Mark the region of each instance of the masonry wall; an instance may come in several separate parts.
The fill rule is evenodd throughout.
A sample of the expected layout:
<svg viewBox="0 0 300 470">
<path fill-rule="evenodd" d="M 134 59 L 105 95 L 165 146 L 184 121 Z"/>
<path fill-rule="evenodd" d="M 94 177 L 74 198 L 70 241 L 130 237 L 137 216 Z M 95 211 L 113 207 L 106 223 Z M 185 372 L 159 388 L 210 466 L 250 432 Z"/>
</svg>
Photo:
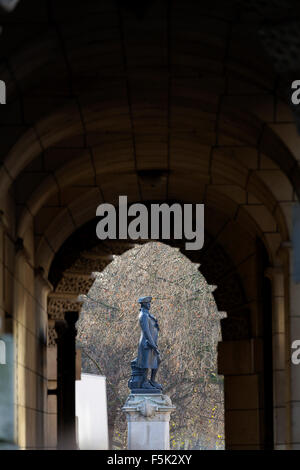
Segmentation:
<svg viewBox="0 0 300 470">
<path fill-rule="evenodd" d="M 15 384 L 15 370 L 16 366 L 15 349 L 15 343 L 13 323 L 13 298 L 14 254 L 14 237 L 15 229 L 14 220 L 15 214 L 13 198 L 9 192 L 1 203 L 2 210 L 0 216 L 0 339 L 4 342 L 5 346 L 4 363 L 0 364 L 0 411 L 1 415 L 0 428 L 0 439 L 2 448 L 12 445 L 15 440 Z"/>
<path fill-rule="evenodd" d="M 0 366 L 0 376 L 11 379 L 2 395 L 0 389 L 0 399 L 9 410 L 8 414 L 9 418 L 2 435 L 0 426 L 0 439 L 16 443 L 19 448 L 39 448 L 44 446 L 47 403 L 46 399 L 47 387 L 46 372 L 47 364 L 46 360 L 47 316 L 45 305 L 48 288 L 41 275 L 35 272 L 34 265 L 34 249 L 32 228 L 27 231 L 23 244 L 15 239 L 14 217 L 15 213 L 13 199 L 9 195 L 4 203 L 7 210 L 3 213 L 0 228 L 0 290 L 1 334 L 6 342 L 9 342 L 7 364 Z"/>
<path fill-rule="evenodd" d="M 14 312 L 13 318 L 14 324 L 14 335 L 16 339 L 16 368 L 17 372 L 16 383 L 17 429 L 18 443 L 21 448 L 39 448 L 44 446 L 47 406 L 47 362 L 46 358 L 47 338 L 47 313 L 46 306 L 48 287 L 41 274 L 34 269 L 34 254 L 33 232 L 31 227 L 24 238 L 24 245 L 16 255 Z"/>
</svg>

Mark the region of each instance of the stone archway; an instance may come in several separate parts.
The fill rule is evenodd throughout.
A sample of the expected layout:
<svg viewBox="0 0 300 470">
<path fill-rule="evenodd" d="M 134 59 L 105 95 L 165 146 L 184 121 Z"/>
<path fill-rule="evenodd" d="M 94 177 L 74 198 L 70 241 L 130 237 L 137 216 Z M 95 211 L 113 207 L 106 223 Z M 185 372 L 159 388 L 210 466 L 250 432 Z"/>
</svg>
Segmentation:
<svg viewBox="0 0 300 470">
<path fill-rule="evenodd" d="M 16 343 L 16 423 L 18 444 L 22 447 L 42 446 L 45 407 L 44 360 L 47 313 L 48 274 L 51 265 L 50 281 L 57 287 L 56 272 L 64 272 L 71 264 L 59 268 L 64 241 L 95 216 L 95 209 L 100 202 L 115 202 L 119 194 L 127 194 L 130 200 L 176 200 L 205 203 L 207 228 L 212 238 L 202 251 L 201 266 L 211 272 L 211 281 L 232 290 L 231 297 L 218 288 L 215 294 L 221 309 L 231 313 L 222 323 L 223 335 L 219 364 L 225 376 L 225 392 L 229 398 L 227 443 L 230 448 L 255 448 L 264 446 L 265 433 L 257 391 L 261 388 L 263 374 L 264 315 L 272 307 L 273 322 L 274 422 L 274 441 L 277 448 L 299 445 L 299 427 L 292 424 L 299 420 L 300 389 L 297 370 L 289 365 L 289 338 L 299 331 L 299 294 L 290 271 L 292 212 L 299 200 L 299 139 L 282 86 L 252 31 L 259 23 L 269 9 L 260 2 L 244 9 L 241 2 L 214 2 L 205 8 L 197 2 L 172 2 L 172 8 L 166 8 L 168 2 L 150 2 L 142 21 L 118 2 L 89 1 L 85 10 L 79 0 L 74 0 L 72 10 L 63 0 L 54 8 L 44 9 L 41 1 L 31 7 L 22 2 L 10 16 L 1 37 L 9 46 L 2 51 L 1 73 L 7 84 L 7 106 L 2 108 L 1 127 L 0 210 L 1 270 L 0 315 L 5 332 L 13 332 Z M 268 44 L 285 70 L 284 55 L 277 51 L 278 37 L 274 24 L 263 26 L 273 40 Z M 79 282 L 70 271 L 71 294 L 77 283 L 85 287 L 90 281 L 83 277 Z M 63 291 L 53 295 L 53 310 L 60 311 Z M 286 16 L 286 3 L 274 12 L 274 19 Z M 262 255 L 257 238 L 263 241 L 269 256 Z M 220 264 L 224 252 L 218 252 L 218 243 L 230 257 Z M 85 248 L 77 242 L 74 257 Z M 19 27 L 21 19 L 29 26 L 23 30 Z M 239 426 L 247 421 L 247 430 Z M 255 400 L 249 400 L 250 389 Z M 149 28 L 154 35 L 144 34 Z"/>
<path fill-rule="evenodd" d="M 185 252 L 182 244 L 171 241 L 169 245 L 178 247 L 192 262 L 199 264 L 201 272 L 212 287 L 220 315 L 222 335 L 222 341 L 219 345 L 218 352 L 219 373 L 224 376 L 225 398 L 225 439 L 227 448 L 265 448 L 267 430 L 273 427 L 273 412 L 267 423 L 265 416 L 266 401 L 263 397 L 266 390 L 271 408 L 270 395 L 274 391 L 266 388 L 264 377 L 264 355 L 262 349 L 263 338 L 255 338 L 253 331 L 253 314 L 243 285 L 244 283 L 229 255 L 223 247 L 214 241 L 210 235 L 206 234 L 206 250 L 195 252 Z M 53 261 L 49 274 L 49 278 L 54 288 L 48 297 L 49 335 L 48 342 L 49 349 L 55 345 L 54 321 L 62 318 L 65 310 L 80 311 L 81 303 L 78 299 L 79 294 L 87 294 L 93 282 L 92 272 L 99 272 L 111 261 L 114 255 L 119 255 L 133 246 L 132 242 L 124 241 L 108 241 L 100 242 L 95 235 L 95 222 L 91 221 L 70 237 L 64 244 Z M 241 408 L 241 400 L 236 399 L 239 395 L 244 397 Z M 242 441 L 237 440 L 242 432 Z M 228 316 L 223 319 L 225 311 Z"/>
</svg>

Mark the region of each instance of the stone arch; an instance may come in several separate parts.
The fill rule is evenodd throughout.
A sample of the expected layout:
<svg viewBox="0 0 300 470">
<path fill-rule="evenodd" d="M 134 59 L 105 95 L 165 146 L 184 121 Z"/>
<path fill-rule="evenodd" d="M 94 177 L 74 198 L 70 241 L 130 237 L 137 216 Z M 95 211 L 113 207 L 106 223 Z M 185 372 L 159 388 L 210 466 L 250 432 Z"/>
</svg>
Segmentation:
<svg viewBox="0 0 300 470">
<path fill-rule="evenodd" d="M 5 193 L 23 170 L 49 148 L 58 146 L 65 141 L 82 136 L 93 145 L 100 145 L 104 142 L 104 149 L 107 142 L 106 134 L 111 134 L 110 148 L 116 143 L 115 136 L 122 142 L 122 137 L 129 153 L 133 151 L 128 132 L 130 131 L 129 126 L 121 127 L 118 118 L 114 116 L 115 121 L 110 122 L 105 119 L 105 108 L 101 108 L 101 112 L 92 113 L 92 106 L 96 97 L 92 96 L 86 104 L 87 113 L 91 111 L 91 117 L 87 116 L 84 125 L 81 119 L 77 103 L 59 109 L 35 125 L 40 132 L 33 128 L 21 135 L 17 142 L 5 156 L 2 162 L 2 170 L 0 175 L 1 191 Z M 206 136 L 201 142 L 201 134 L 199 140 L 200 148 L 211 147 L 221 156 L 224 151 L 228 160 L 230 156 L 227 148 L 250 147 L 257 148 L 258 152 L 267 156 L 277 165 L 293 185 L 298 196 L 298 164 L 283 140 L 276 133 L 276 126 L 274 129 L 255 116 L 250 114 L 247 108 L 240 109 L 235 103 L 235 106 L 224 106 L 217 118 L 216 124 L 217 132 L 205 129 Z M 191 140 L 197 146 L 197 135 L 201 129 L 188 127 L 183 120 L 180 124 L 182 131 L 187 127 L 184 134 L 178 138 L 179 149 L 184 150 L 181 143 L 186 143 L 187 149 Z M 192 105 L 182 108 L 182 115 L 188 118 L 192 109 Z M 81 151 L 84 157 L 89 154 L 88 148 L 83 146 Z M 112 108 L 109 101 L 106 105 L 108 111 Z M 91 130 L 87 125 L 90 118 Z M 201 101 L 198 106 L 203 107 Z M 132 164 L 129 169 L 134 170 Z M 177 131 L 176 126 L 173 131 Z"/>
<path fill-rule="evenodd" d="M 146 243 L 148 240 L 138 241 L 117 241 L 109 240 L 102 242 L 90 236 L 91 223 L 88 223 L 64 243 L 54 259 L 49 274 L 49 280 L 53 287 L 53 292 L 49 293 L 48 312 L 51 320 L 62 318 L 65 310 L 81 310 L 80 295 L 87 294 L 93 283 L 92 273 L 102 271 L 112 260 L 114 255 L 120 255 L 138 243 Z M 219 293 L 215 295 L 219 312 L 228 312 L 247 303 L 246 297 L 242 283 L 237 272 L 232 273 L 235 268 L 227 253 L 218 243 L 214 248 L 215 256 L 211 263 L 201 263 L 201 272 L 205 272 L 205 278 L 212 282 L 216 281 L 218 276 L 231 271 L 232 277 L 231 282 L 222 284 L 218 288 Z M 170 246 L 178 248 L 194 263 L 200 264 L 200 260 L 205 258 L 199 254 L 195 256 L 186 251 L 182 243 L 169 241 Z M 81 246 L 81 252 L 79 239 L 86 239 L 88 233 L 92 241 Z M 212 292 L 216 286 L 211 284 Z M 250 335 L 250 329 L 245 335 Z M 210 237 L 206 233 L 206 238 Z"/>
<path fill-rule="evenodd" d="M 289 293 L 291 212 L 299 197 L 299 141 L 281 81 L 273 71 L 253 30 L 258 26 L 251 13 L 261 21 L 264 17 L 281 18 L 281 7 L 271 17 L 267 7 L 259 5 L 244 10 L 240 2 L 224 7 L 224 2 L 218 1 L 204 10 L 199 2 L 173 2 L 168 12 L 155 1 L 142 22 L 136 21 L 136 15 L 118 2 L 87 2 L 86 14 L 82 22 L 82 2 L 74 0 L 72 11 L 61 2 L 46 11 L 35 1 L 36 11 L 20 3 L 21 13 L 12 14 L 3 31 L 2 44 L 7 32 L 13 36 L 0 61 L 1 76 L 7 84 L 7 105 L 1 108 L 0 177 L 1 202 L 0 233 L 6 255 L 1 264 L 6 290 L 0 314 L 10 332 L 15 327 L 19 345 L 17 395 L 20 412 L 18 439 L 21 446 L 35 446 L 42 431 L 41 419 L 33 416 L 33 408 L 40 407 L 36 414 L 42 417 L 43 365 L 34 355 L 41 357 L 47 316 L 45 294 L 49 289 L 48 272 L 53 259 L 66 239 L 95 216 L 95 203 L 116 199 L 116 189 L 103 169 L 111 164 L 133 200 L 185 200 L 187 193 L 191 192 L 191 202 L 205 202 L 208 213 L 208 231 L 212 238 L 202 252 L 204 269 L 212 259 L 216 265 L 223 255 L 216 256 L 218 243 L 226 250 L 236 269 L 222 272 L 223 280 L 235 290 L 234 273 L 238 272 L 248 303 L 239 309 L 229 304 L 232 316 L 224 321 L 223 333 L 227 335 L 219 349 L 226 372 L 225 386 L 231 398 L 228 422 L 235 423 L 235 434 L 229 434 L 227 441 L 231 448 L 263 447 L 263 432 L 257 406 L 261 403 L 248 400 L 248 390 L 256 390 L 262 375 L 258 369 L 263 328 L 260 322 L 270 307 L 255 279 L 265 272 L 272 285 L 274 331 L 274 380 L 276 384 L 287 383 L 287 399 L 280 387 L 275 388 L 274 410 L 276 425 L 274 441 L 278 447 L 299 442 L 299 429 L 293 429 L 290 410 L 299 418 L 299 383 L 291 378 L 288 361 L 289 323 L 288 312 L 298 311 L 297 288 L 291 283 L 292 300 Z M 27 414 L 25 418 L 21 385 L 26 379 L 30 385 L 33 380 L 26 372 L 28 368 L 35 371 L 40 403 L 30 401 L 35 392 L 26 394 Z M 239 440 L 244 433 L 239 424 L 247 422 L 253 431 L 247 443 Z M 250 332 L 242 339 L 242 317 L 250 321 Z M 74 170 L 81 173 L 77 186 L 72 186 L 72 166 L 78 163 Z M 23 33 L 14 24 L 20 17 L 29 22 Z M 31 345 L 35 353 L 26 357 L 27 340 L 30 351 Z M 234 394 L 237 380 L 243 393 Z M 268 260 L 258 239 L 262 240 L 269 256 Z M 298 331 L 297 320 L 291 319 L 293 330 Z M 237 360 L 245 355 L 247 368 Z M 248 408 L 242 416 L 245 395 Z M 69 170 L 64 172 L 63 162 L 69 163 Z M 153 27 L 154 35 L 144 34 Z M 234 375 L 239 371 L 244 380 Z"/>
<path fill-rule="evenodd" d="M 191 261 L 200 265 L 199 269 L 213 289 L 218 286 L 214 294 L 219 312 L 227 312 L 227 317 L 221 320 L 222 340 L 218 352 L 219 372 L 225 375 L 225 388 L 226 430 L 227 448 L 238 448 L 237 444 L 232 437 L 236 424 L 232 415 L 231 405 L 232 399 L 228 394 L 228 387 L 231 395 L 238 392 L 239 387 L 243 388 L 243 394 L 249 385 L 245 371 L 252 368 L 252 375 L 260 376 L 262 364 L 256 364 L 258 370 L 253 369 L 253 357 L 249 357 L 249 347 L 251 346 L 258 362 L 264 360 L 260 355 L 259 345 L 255 344 L 253 337 L 253 315 L 244 285 L 245 281 L 241 276 L 230 256 L 224 249 L 208 232 L 206 238 L 206 250 L 195 252 L 185 252 L 183 244 L 171 240 L 169 244 L 181 250 Z M 66 240 L 54 258 L 49 273 L 49 280 L 53 286 L 53 290 L 48 297 L 49 333 L 49 346 L 54 345 L 55 336 L 53 326 L 55 320 L 62 318 L 64 311 L 69 310 L 80 311 L 82 305 L 77 295 L 87 293 L 94 281 L 90 274 L 94 271 L 101 271 L 111 261 L 114 254 L 119 255 L 133 246 L 131 241 L 99 241 L 95 235 L 95 221 L 90 221 Z M 228 362 L 228 344 L 230 349 L 235 345 L 248 355 L 245 359 L 246 366 L 244 371 L 240 376 L 240 371 L 234 371 L 235 364 Z M 258 413 L 249 434 L 243 438 L 253 440 L 246 445 L 256 448 L 264 445 L 259 440 L 263 438 L 259 433 L 253 438 L 256 426 L 263 428 L 264 424 L 263 414 L 256 410 L 251 409 L 250 413 Z M 256 390 L 252 389 L 258 401 L 263 389 L 256 383 Z M 232 386 L 232 375 L 235 381 Z M 263 408 L 261 401 L 258 406 Z M 221 313 L 220 318 L 225 315 Z"/>
</svg>

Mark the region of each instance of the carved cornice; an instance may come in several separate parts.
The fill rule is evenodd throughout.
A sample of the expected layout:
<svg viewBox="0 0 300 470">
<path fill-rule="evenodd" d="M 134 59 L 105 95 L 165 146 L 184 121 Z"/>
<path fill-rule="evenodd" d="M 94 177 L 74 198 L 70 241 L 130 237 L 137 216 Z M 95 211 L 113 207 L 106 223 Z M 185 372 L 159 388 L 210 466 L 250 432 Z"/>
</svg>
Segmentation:
<svg viewBox="0 0 300 470">
<path fill-rule="evenodd" d="M 36 279 L 38 279 L 46 290 L 49 292 L 52 292 L 53 290 L 53 286 L 45 276 L 45 273 L 44 268 L 40 267 L 38 267 L 34 269 Z"/>
<path fill-rule="evenodd" d="M 127 420 L 130 421 L 140 420 L 141 416 L 145 418 L 149 421 L 152 420 L 156 421 L 160 417 L 159 421 L 164 421 L 169 419 L 170 413 L 177 408 L 172 404 L 170 397 L 161 394 L 153 395 L 145 393 L 146 394 L 130 394 L 125 404 L 122 409 L 127 415 Z"/>
</svg>

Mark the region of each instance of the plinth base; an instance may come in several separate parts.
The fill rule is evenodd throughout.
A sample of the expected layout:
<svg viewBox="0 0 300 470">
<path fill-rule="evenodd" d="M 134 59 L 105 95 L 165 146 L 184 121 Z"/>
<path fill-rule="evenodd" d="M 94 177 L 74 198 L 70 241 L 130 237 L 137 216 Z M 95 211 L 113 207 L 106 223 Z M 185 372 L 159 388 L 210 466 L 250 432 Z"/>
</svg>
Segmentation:
<svg viewBox="0 0 300 470">
<path fill-rule="evenodd" d="M 169 441 L 169 426 L 170 414 L 176 408 L 172 404 L 169 397 L 160 393 L 136 393 L 138 394 L 131 393 L 128 398 L 122 410 L 126 413 L 128 428 L 128 450 L 167 450 L 170 448 Z"/>
</svg>

